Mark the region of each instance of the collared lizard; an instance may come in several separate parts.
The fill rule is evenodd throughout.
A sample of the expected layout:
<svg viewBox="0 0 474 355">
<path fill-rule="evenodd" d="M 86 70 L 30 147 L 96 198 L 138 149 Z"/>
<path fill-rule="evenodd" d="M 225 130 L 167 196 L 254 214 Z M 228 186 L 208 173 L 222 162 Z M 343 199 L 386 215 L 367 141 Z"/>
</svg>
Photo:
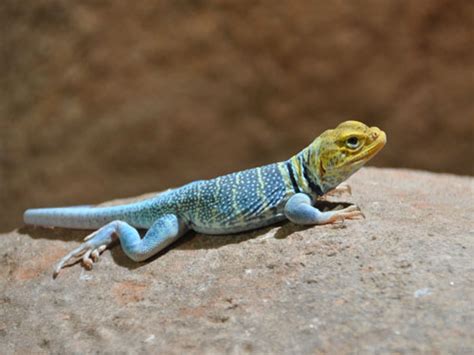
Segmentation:
<svg viewBox="0 0 474 355">
<path fill-rule="evenodd" d="M 81 258 L 86 267 L 90 268 L 103 252 L 117 237 L 126 255 L 136 261 L 143 261 L 154 255 L 190 230 L 208 234 L 225 234 L 241 232 L 266 226 L 285 219 L 304 225 L 333 223 L 341 220 L 357 218 L 363 216 L 360 210 L 354 205 L 339 210 L 321 211 L 313 206 L 315 200 L 334 189 L 360 168 L 380 151 L 386 143 L 386 134 L 377 127 L 369 127 L 358 121 L 347 121 L 330 130 L 326 130 L 308 146 L 289 160 L 238 172 L 208 180 L 195 181 L 181 187 L 172 189 L 148 199 L 134 203 L 105 207 L 84 206 L 57 208 L 27 209 L 24 214 L 25 224 L 96 230 L 86 238 L 83 243 L 60 260 L 54 271 L 55 277 L 68 261 Z M 142 239 L 136 228 L 148 229 Z"/>
</svg>

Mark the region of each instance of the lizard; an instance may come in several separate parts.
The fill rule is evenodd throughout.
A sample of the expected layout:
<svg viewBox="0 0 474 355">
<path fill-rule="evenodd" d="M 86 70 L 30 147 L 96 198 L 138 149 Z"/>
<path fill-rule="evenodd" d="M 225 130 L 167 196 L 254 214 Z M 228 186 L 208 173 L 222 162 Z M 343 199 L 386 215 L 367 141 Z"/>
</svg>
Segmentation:
<svg viewBox="0 0 474 355">
<path fill-rule="evenodd" d="M 323 196 L 336 190 L 344 181 L 378 153 L 386 143 L 386 133 L 376 127 L 370 127 L 358 121 L 345 121 L 335 128 L 324 131 L 308 146 L 288 160 L 229 174 L 212 179 L 195 181 L 178 188 L 174 188 L 141 201 L 114 206 L 81 206 L 29 209 L 24 212 L 24 223 L 30 225 L 95 230 L 85 238 L 83 243 L 61 259 L 54 269 L 53 277 L 57 277 L 61 269 L 72 260 L 81 262 L 90 270 L 103 251 L 113 242 L 118 239 L 123 250 L 128 257 L 137 262 L 143 261 L 158 253 L 190 230 L 206 234 L 232 234 L 264 227 L 286 219 L 298 225 L 320 225 L 360 218 L 364 216 L 356 205 L 324 212 L 313 205 Z M 137 229 L 147 229 L 142 239 Z"/>
</svg>

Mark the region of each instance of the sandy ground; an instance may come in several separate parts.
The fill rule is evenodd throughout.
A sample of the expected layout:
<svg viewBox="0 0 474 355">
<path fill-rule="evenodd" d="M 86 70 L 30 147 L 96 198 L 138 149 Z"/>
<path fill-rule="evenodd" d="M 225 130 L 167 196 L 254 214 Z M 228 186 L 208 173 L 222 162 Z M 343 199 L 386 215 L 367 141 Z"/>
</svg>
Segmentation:
<svg viewBox="0 0 474 355">
<path fill-rule="evenodd" d="M 346 221 L 343 225 L 302 228 L 289 223 L 236 236 L 207 236 L 191 233 L 154 260 L 138 264 L 128 260 L 118 246 L 107 252 L 92 271 L 86 271 L 78 264 L 66 269 L 57 280 L 52 280 L 52 267 L 57 259 L 77 245 L 86 232 L 22 227 L 0 237 L 0 347 L 2 353 L 126 352 L 195 353 L 434 353 L 470 354 L 474 351 L 473 197 L 474 178 L 404 170 L 366 168 L 350 179 L 354 195 L 341 197 L 343 201 L 357 203 L 366 215 L 366 220 Z"/>
</svg>

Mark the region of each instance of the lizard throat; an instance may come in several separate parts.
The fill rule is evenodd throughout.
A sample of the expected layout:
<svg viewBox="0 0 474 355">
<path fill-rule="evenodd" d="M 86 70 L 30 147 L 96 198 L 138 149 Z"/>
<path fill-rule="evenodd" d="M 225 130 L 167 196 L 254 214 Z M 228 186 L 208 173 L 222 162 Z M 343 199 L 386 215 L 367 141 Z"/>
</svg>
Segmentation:
<svg viewBox="0 0 474 355">
<path fill-rule="evenodd" d="M 322 196 L 324 192 L 319 183 L 318 179 L 312 175 L 305 159 L 305 154 L 301 154 L 296 156 L 287 163 L 288 168 L 293 186 L 295 185 L 299 188 L 294 191 L 299 192 L 303 191 L 312 195 Z"/>
<path fill-rule="evenodd" d="M 303 167 L 303 175 L 306 180 L 308 184 L 308 185 L 313 193 L 319 196 L 322 196 L 324 193 L 322 189 L 312 178 L 309 174 L 307 169 Z"/>
</svg>

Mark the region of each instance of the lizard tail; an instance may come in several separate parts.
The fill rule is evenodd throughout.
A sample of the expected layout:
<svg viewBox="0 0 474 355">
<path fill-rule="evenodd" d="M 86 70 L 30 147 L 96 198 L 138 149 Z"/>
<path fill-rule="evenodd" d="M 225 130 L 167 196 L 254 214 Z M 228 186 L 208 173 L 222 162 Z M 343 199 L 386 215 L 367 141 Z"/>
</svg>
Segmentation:
<svg viewBox="0 0 474 355">
<path fill-rule="evenodd" d="M 145 210 L 147 206 L 143 202 L 125 205 L 103 207 L 85 206 L 80 206 L 53 208 L 49 208 L 29 209 L 24 212 L 24 224 L 48 227 L 74 228 L 79 229 L 97 229 L 114 220 L 121 220 L 126 222 L 139 228 L 148 228 L 147 214 Z"/>
</svg>

